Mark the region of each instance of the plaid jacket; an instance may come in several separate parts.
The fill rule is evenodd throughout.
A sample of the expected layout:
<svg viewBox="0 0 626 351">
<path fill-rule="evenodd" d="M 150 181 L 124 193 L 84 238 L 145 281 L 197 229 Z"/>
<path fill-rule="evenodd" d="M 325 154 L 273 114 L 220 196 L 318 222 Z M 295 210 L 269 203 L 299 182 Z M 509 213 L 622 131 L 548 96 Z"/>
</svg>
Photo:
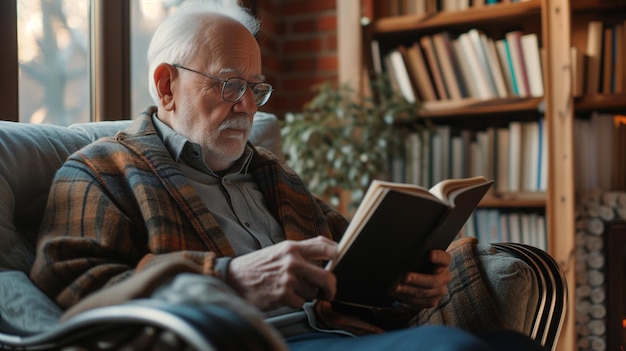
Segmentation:
<svg viewBox="0 0 626 351">
<path fill-rule="evenodd" d="M 105 286 L 119 281 L 156 262 L 178 256 L 193 260 L 204 274 L 217 274 L 213 269 L 215 257 L 234 256 L 233 250 L 219 226 L 177 164 L 171 157 L 155 130 L 149 117 L 154 110 L 147 110 L 132 126 L 113 137 L 100 140 L 72 155 L 55 176 L 40 233 L 37 256 L 31 275 L 34 282 L 63 307 L 69 307 L 88 294 Z M 281 165 L 275 157 L 264 149 L 257 148 L 250 169 L 272 212 L 282 225 L 287 239 L 300 240 L 320 235 L 336 239 L 345 229 L 347 222 L 342 216 L 316 199 L 294 173 Z"/>
<path fill-rule="evenodd" d="M 116 136 L 99 140 L 72 155 L 57 173 L 52 186 L 45 215 L 41 226 L 35 262 L 31 271 L 31 280 L 63 308 L 69 308 L 90 294 L 120 282 L 150 266 L 183 260 L 196 265 L 194 270 L 203 274 L 217 275 L 214 265 L 215 257 L 234 256 L 233 250 L 214 218 L 169 153 L 155 130 L 150 117 L 155 110 L 149 108 L 127 130 L 119 132 Z M 302 181 L 294 172 L 280 164 L 273 154 L 251 145 L 255 151 L 249 168 L 272 213 L 282 226 L 287 240 L 301 240 L 320 235 L 338 240 L 348 224 L 346 219 L 310 193 Z M 355 333 L 376 332 L 378 328 L 353 318 L 334 313 L 328 303 L 320 303 L 317 307 L 321 322 L 329 328 L 345 328 Z"/>
</svg>

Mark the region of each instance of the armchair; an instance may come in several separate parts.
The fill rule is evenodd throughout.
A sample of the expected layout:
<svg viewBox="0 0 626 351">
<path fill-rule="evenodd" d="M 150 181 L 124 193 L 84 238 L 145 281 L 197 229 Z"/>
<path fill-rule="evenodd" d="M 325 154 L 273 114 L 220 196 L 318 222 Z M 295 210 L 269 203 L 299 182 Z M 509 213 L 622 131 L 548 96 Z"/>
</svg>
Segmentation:
<svg viewBox="0 0 626 351">
<path fill-rule="evenodd" d="M 0 121 L 0 349 L 44 350 L 70 348 L 95 350 L 150 349 L 156 339 L 173 350 L 187 349 L 192 350 L 282 350 L 286 347 L 273 328 L 263 323 L 260 316 L 247 312 L 242 306 L 225 299 L 199 306 L 156 300 L 136 300 L 120 305 L 99 308 L 81 313 L 63 322 L 57 321 L 63 311 L 29 281 L 28 274 L 33 261 L 37 233 L 54 173 L 71 153 L 101 137 L 114 134 L 128 125 L 131 121 L 98 122 L 78 124 L 66 127 Z M 479 279 L 484 279 L 489 290 L 489 299 L 494 301 L 501 319 L 507 327 L 526 333 L 551 349 L 555 347 L 565 311 L 566 283 L 559 266 L 543 251 L 523 245 L 506 243 L 494 245 L 477 245 L 472 255 L 476 259 Z M 282 158 L 282 147 L 278 121 L 275 116 L 259 112 L 255 117 L 251 140 L 255 145 L 264 146 Z M 434 317 L 429 322 L 438 323 Z"/>
</svg>

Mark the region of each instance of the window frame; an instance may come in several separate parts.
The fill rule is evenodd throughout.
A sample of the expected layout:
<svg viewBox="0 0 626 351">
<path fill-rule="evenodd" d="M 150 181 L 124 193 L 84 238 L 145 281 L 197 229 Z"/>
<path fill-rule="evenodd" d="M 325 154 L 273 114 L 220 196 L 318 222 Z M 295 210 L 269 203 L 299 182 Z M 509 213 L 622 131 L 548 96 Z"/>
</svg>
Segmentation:
<svg viewBox="0 0 626 351">
<path fill-rule="evenodd" d="M 91 121 L 131 119 L 130 52 L 130 1 L 124 0 L 91 0 L 90 21 L 90 39 L 91 43 L 90 64 L 90 84 L 91 92 L 90 101 Z M 0 120 L 19 121 L 19 99 L 17 19 L 17 0 L 1 0 L 0 5 L 0 34 L 0 46 L 3 52 L 0 57 Z"/>
<path fill-rule="evenodd" d="M 0 110 L 0 120 L 18 121 L 19 117 L 18 84 L 17 38 L 17 15 L 16 10 L 17 0 L 5 0 L 0 2 L 0 33 L 4 33 L 0 36 L 0 46 L 3 52 L 0 56 L 0 106 L 3 106 Z"/>
</svg>

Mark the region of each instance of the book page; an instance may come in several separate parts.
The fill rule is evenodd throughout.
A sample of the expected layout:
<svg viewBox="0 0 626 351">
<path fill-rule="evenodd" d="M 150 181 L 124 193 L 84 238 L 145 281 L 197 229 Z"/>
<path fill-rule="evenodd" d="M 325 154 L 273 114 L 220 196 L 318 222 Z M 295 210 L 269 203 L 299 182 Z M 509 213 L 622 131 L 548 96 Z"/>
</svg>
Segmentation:
<svg viewBox="0 0 626 351">
<path fill-rule="evenodd" d="M 460 192 L 473 187 L 477 185 L 487 183 L 488 181 L 485 177 L 481 176 L 468 178 L 458 179 L 447 179 L 440 182 L 436 184 L 430 188 L 429 192 L 449 205 L 453 205 L 454 201 L 454 197 Z"/>
</svg>

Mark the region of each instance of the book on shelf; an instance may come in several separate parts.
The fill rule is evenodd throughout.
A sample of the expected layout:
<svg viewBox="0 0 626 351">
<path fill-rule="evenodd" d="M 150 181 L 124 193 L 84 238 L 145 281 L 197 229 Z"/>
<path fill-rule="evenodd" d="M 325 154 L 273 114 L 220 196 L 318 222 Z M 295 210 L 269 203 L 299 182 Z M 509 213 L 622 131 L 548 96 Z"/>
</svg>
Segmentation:
<svg viewBox="0 0 626 351">
<path fill-rule="evenodd" d="M 534 33 L 529 33 L 521 36 L 520 40 L 529 84 L 529 94 L 533 97 L 542 97 L 544 93 L 542 66 L 542 61 L 540 55 L 540 49 L 537 35 Z"/>
<path fill-rule="evenodd" d="M 529 122 L 522 122 L 522 159 L 520 171 L 521 171 L 521 190 L 528 192 L 538 191 L 539 175 L 540 145 L 539 134 L 539 121 L 531 121 Z"/>
<path fill-rule="evenodd" d="M 472 43 L 469 33 L 461 33 L 458 38 L 460 47 L 463 52 L 462 56 L 466 59 L 470 68 L 471 78 L 476 84 L 476 89 L 478 93 L 477 98 L 484 99 L 496 98 L 496 94 L 492 87 L 488 73 L 485 69 L 485 67 L 481 62 L 480 56 Z"/>
<path fill-rule="evenodd" d="M 619 24 L 614 27 L 614 50 L 613 55 L 614 69 L 612 77 L 614 84 L 613 89 L 613 93 L 622 94 L 626 91 L 625 86 L 626 74 L 625 76 L 626 62 L 626 46 L 624 28 L 624 24 Z"/>
<path fill-rule="evenodd" d="M 432 181 L 432 160 L 431 133 L 432 133 L 430 129 L 425 128 L 421 131 L 422 149 L 422 154 L 421 161 L 422 159 L 421 178 L 421 185 L 426 186 L 430 186 Z"/>
<path fill-rule="evenodd" d="M 422 138 L 418 132 L 413 131 L 409 133 L 405 140 L 406 168 L 406 182 L 412 184 L 421 185 L 421 174 L 423 168 L 422 161 Z"/>
<path fill-rule="evenodd" d="M 409 77 L 409 74 L 401 52 L 397 49 L 394 49 L 388 54 L 389 58 L 389 65 L 390 63 L 389 71 L 390 75 L 394 76 L 397 83 L 400 91 L 402 95 L 409 103 L 413 103 L 417 101 L 413 86 Z"/>
<path fill-rule="evenodd" d="M 585 82 L 585 59 L 584 52 L 573 45 L 570 49 L 570 56 L 572 69 L 571 73 L 572 87 L 572 94 L 574 97 L 578 97 L 582 96 L 585 92 L 584 84 Z"/>
<path fill-rule="evenodd" d="M 465 173 L 464 171 L 467 158 L 466 159 L 464 151 L 466 148 L 463 137 L 460 135 L 454 135 L 451 137 L 450 158 L 450 168 L 451 174 L 453 178 L 459 178 L 464 177 Z"/>
<path fill-rule="evenodd" d="M 518 94 L 519 97 L 528 97 L 531 95 L 526 66 L 524 58 L 522 45 L 521 42 L 522 32 L 518 30 L 515 31 L 507 32 L 505 36 L 507 47 L 510 52 L 510 57 L 513 69 L 513 72 L 517 86 Z"/>
<path fill-rule="evenodd" d="M 437 96 L 423 55 L 419 43 L 414 43 L 405 49 L 407 60 L 406 60 L 409 73 L 411 76 L 421 101 L 433 101 L 437 100 Z"/>
<path fill-rule="evenodd" d="M 444 179 L 442 171 L 443 149 L 443 142 L 442 135 L 437 132 L 432 132 L 434 133 L 430 133 L 430 161 L 431 159 L 429 170 L 430 168 L 430 183 L 436 183 Z"/>
<path fill-rule="evenodd" d="M 459 100 L 463 98 L 465 89 L 459 80 L 460 74 L 458 66 L 456 63 L 457 60 L 452 51 L 449 33 L 445 32 L 440 32 L 432 35 L 433 46 L 440 66 L 444 84 L 451 100 Z"/>
<path fill-rule="evenodd" d="M 400 85 L 396 77 L 396 75 L 393 71 L 393 64 L 391 60 L 391 56 L 392 55 L 388 54 L 382 57 L 383 66 L 383 70 L 388 73 L 389 83 L 392 90 L 394 92 L 400 95 L 404 95 L 403 94 L 401 90 Z"/>
<path fill-rule="evenodd" d="M 441 145 L 441 158 L 439 161 L 441 169 L 441 175 L 442 179 L 446 179 L 451 178 L 450 161 L 450 155 L 451 133 L 451 125 L 439 125 L 435 128 L 437 129 L 437 134 L 441 137 L 440 141 Z"/>
<path fill-rule="evenodd" d="M 426 36 L 421 37 L 419 41 L 425 56 L 433 81 L 439 100 L 449 100 L 450 97 L 446 89 L 439 61 L 435 50 L 433 41 L 431 36 L 426 35 Z"/>
<path fill-rule="evenodd" d="M 378 40 L 374 39 L 370 42 L 371 58 L 371 62 L 373 71 L 378 75 L 382 74 L 383 72 L 383 67 L 381 55 L 380 50 L 380 44 Z"/>
<path fill-rule="evenodd" d="M 479 242 L 484 243 L 509 242 L 526 244 L 547 250 L 547 237 L 545 215 L 532 211 L 505 211 L 498 209 L 490 209 L 480 208 L 473 213 L 468 222 L 475 225 L 474 231 Z"/>
<path fill-rule="evenodd" d="M 467 95 L 470 97 L 479 97 L 480 95 L 478 84 L 474 77 L 474 73 L 468 61 L 469 61 L 465 56 L 460 40 L 457 38 L 452 40 L 452 48 L 455 56 L 460 59 L 457 60 L 461 74 L 461 77 L 466 90 Z"/>
<path fill-rule="evenodd" d="M 469 40 L 473 47 L 478 59 L 481 68 L 487 81 L 492 97 L 500 97 L 500 92 L 496 83 L 493 72 L 493 67 L 490 62 L 485 45 L 485 35 L 479 29 L 473 28 L 467 32 Z"/>
<path fill-rule="evenodd" d="M 501 238 L 502 242 L 510 242 L 509 230 L 508 223 L 508 214 L 501 211 L 498 211 L 498 227 L 500 231 L 500 233 L 499 237 Z"/>
<path fill-rule="evenodd" d="M 344 305 L 385 307 L 391 305 L 389 294 L 397 283 L 409 272 L 418 272 L 427 273 L 433 271 L 427 254 L 434 249 L 445 250 L 456 237 L 493 182 L 483 177 L 460 179 L 450 179 L 440 182 L 429 189 L 415 185 L 395 183 L 376 180 L 372 182 L 338 245 L 338 256 L 327 264 L 326 269 L 334 273 L 337 280 L 337 291 L 334 302 Z"/>
<path fill-rule="evenodd" d="M 494 40 L 494 44 L 496 51 L 497 57 L 501 72 L 504 79 L 509 96 L 517 96 L 517 92 L 513 78 L 512 72 L 509 61 L 507 53 L 504 39 Z"/>
<path fill-rule="evenodd" d="M 509 181 L 509 142 L 509 128 L 503 127 L 497 129 L 496 136 L 497 153 L 496 158 L 496 165 L 495 190 L 499 193 L 505 193 L 509 191 L 508 183 Z"/>
<path fill-rule="evenodd" d="M 523 243 L 521 230 L 521 226 L 520 217 L 521 213 L 517 212 L 512 212 L 508 214 L 508 221 L 509 239 L 511 242 L 518 243 Z"/>
<path fill-rule="evenodd" d="M 490 70 L 494 79 L 495 84 L 498 97 L 505 98 L 511 95 L 511 90 L 508 89 L 503 70 L 502 70 L 494 40 L 483 35 L 481 39 L 482 39 L 485 49 L 490 67 Z"/>
<path fill-rule="evenodd" d="M 613 84 L 612 75 L 614 66 L 613 65 L 613 28 L 610 26 L 606 26 L 604 29 L 602 49 L 601 80 L 601 94 L 611 94 L 613 90 Z"/>
<path fill-rule="evenodd" d="M 539 165 L 537 191 L 546 191 L 548 186 L 547 184 L 548 180 L 548 143 L 547 141 L 548 137 L 547 132 L 546 119 L 542 117 L 539 122 L 539 159 L 538 163 Z"/>
<path fill-rule="evenodd" d="M 614 135 L 615 139 L 614 144 L 613 163 L 615 167 L 613 171 L 612 188 L 619 191 L 626 191 L 626 116 L 622 115 L 617 115 L 613 117 L 615 125 L 615 133 Z"/>
<path fill-rule="evenodd" d="M 598 94 L 600 90 L 601 70 L 602 60 L 603 25 L 602 21 L 589 21 L 587 28 L 586 66 L 586 84 L 587 88 L 586 93 L 592 95 Z"/>
<path fill-rule="evenodd" d="M 523 122 L 519 121 L 511 121 L 509 124 L 509 146 L 508 151 L 509 155 L 508 160 L 509 160 L 508 169 L 508 185 L 507 187 L 509 192 L 518 192 L 522 190 L 521 172 L 523 164 L 523 158 L 522 154 L 523 150 L 523 136 L 522 132 L 523 126 Z"/>
</svg>

